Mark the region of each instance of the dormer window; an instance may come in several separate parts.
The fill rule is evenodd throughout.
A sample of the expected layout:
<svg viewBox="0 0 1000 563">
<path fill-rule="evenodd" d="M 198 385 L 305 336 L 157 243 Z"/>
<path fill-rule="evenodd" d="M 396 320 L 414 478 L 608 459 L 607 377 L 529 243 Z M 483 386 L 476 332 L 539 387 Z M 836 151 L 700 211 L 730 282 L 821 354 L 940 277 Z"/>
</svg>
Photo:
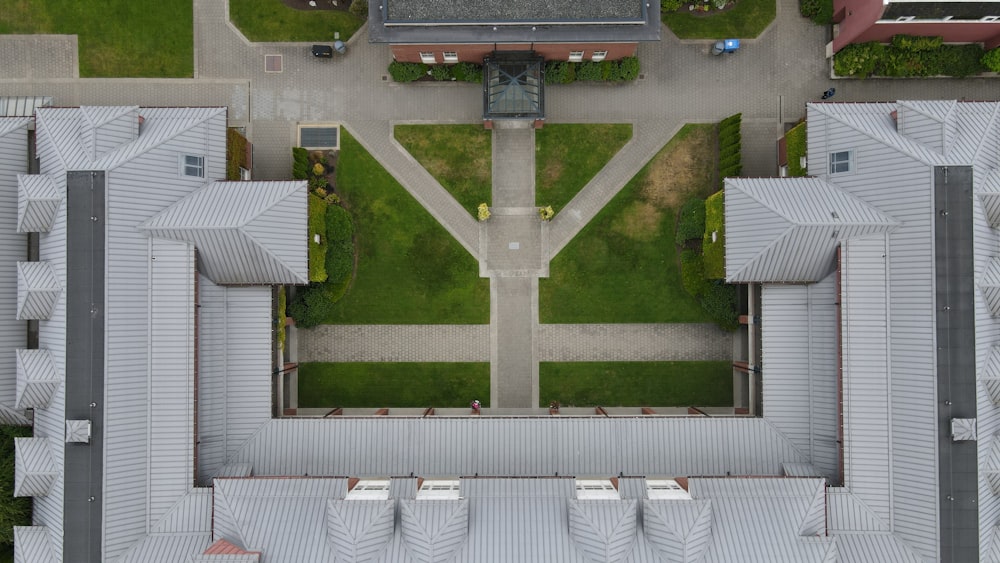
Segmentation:
<svg viewBox="0 0 1000 563">
<path fill-rule="evenodd" d="M 838 151 L 829 154 L 829 166 L 830 174 L 833 174 L 849 172 L 853 169 L 853 151 Z"/>
<path fill-rule="evenodd" d="M 693 500 L 688 491 L 675 481 L 671 479 L 646 479 L 647 493 L 647 497 L 652 500 L 660 499 L 679 500 Z"/>
<path fill-rule="evenodd" d="M 620 500 L 620 496 L 617 489 L 609 479 L 576 479 L 576 493 L 577 499 L 584 500 L 596 500 L 603 499 Z"/>
<path fill-rule="evenodd" d="M 389 488 L 390 482 L 386 479 L 380 480 L 359 480 L 351 490 L 347 494 L 345 500 L 387 500 L 389 497 Z"/>
<path fill-rule="evenodd" d="M 457 500 L 460 498 L 459 491 L 461 483 L 457 480 L 424 480 L 419 489 L 416 496 L 416 500 Z"/>
<path fill-rule="evenodd" d="M 181 155 L 181 172 L 183 176 L 203 178 L 205 177 L 204 163 L 204 157 L 195 155 Z"/>
</svg>

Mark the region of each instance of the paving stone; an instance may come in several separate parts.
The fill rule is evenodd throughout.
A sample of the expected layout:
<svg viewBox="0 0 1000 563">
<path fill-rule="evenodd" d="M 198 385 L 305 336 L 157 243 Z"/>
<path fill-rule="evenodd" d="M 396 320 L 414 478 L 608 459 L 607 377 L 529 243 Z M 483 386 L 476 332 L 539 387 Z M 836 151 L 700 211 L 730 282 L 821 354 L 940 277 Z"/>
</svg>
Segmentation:
<svg viewBox="0 0 1000 563">
<path fill-rule="evenodd" d="M 733 335 L 712 324 L 685 324 L 541 324 L 538 330 L 538 360 L 546 362 L 620 361 L 718 361 L 731 360 Z"/>
<path fill-rule="evenodd" d="M 490 361 L 489 344 L 490 330 L 488 325 L 324 325 L 309 329 L 298 329 L 298 362 L 486 362 Z"/>
</svg>

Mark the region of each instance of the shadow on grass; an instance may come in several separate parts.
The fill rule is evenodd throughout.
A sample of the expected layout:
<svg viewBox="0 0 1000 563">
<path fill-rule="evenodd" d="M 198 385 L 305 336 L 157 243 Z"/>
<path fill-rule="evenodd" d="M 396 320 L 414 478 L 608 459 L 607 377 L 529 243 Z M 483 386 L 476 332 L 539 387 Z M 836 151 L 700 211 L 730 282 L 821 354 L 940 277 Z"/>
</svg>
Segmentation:
<svg viewBox="0 0 1000 563">
<path fill-rule="evenodd" d="M 738 0 L 733 8 L 723 12 L 709 13 L 705 15 L 695 15 L 683 6 L 680 11 L 663 13 L 662 21 L 681 39 L 701 39 L 754 38 L 761 34 L 776 17 L 776 0 Z"/>
<path fill-rule="evenodd" d="M 319 41 L 332 42 L 335 38 L 335 34 L 339 32 L 339 39 L 346 42 L 361 26 L 364 22 L 350 13 L 339 10 L 297 10 L 284 5 L 280 0 L 231 0 L 230 5 L 230 19 L 243 33 L 249 40 L 257 42 L 302 42 Z"/>
</svg>

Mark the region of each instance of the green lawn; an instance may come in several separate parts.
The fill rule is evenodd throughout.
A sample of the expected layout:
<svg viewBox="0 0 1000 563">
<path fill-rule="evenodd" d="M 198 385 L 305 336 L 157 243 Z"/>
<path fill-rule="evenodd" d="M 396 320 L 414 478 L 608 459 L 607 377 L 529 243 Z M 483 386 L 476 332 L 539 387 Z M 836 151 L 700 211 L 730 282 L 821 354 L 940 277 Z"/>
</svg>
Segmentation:
<svg viewBox="0 0 1000 563">
<path fill-rule="evenodd" d="M 395 137 L 412 156 L 454 196 L 456 200 L 475 217 L 479 203 L 491 203 L 492 171 L 492 134 L 481 125 L 396 125 L 394 131 Z"/>
<path fill-rule="evenodd" d="M 791 129 L 785 134 L 786 146 L 786 152 L 788 163 L 788 175 L 794 177 L 807 176 L 807 170 L 801 166 L 800 157 L 806 156 L 806 124 L 804 121 Z"/>
<path fill-rule="evenodd" d="M 681 406 L 732 406 L 733 400 L 732 363 L 723 362 L 595 362 L 541 363 L 539 367 L 539 383 L 540 387 L 539 406 L 546 406 L 557 400 L 561 406 L 587 407 L 592 406 L 650 406 L 654 407 Z"/>
<path fill-rule="evenodd" d="M 738 0 L 737 5 L 728 11 L 697 16 L 683 8 L 676 12 L 665 12 L 662 16 L 663 22 L 681 39 L 755 38 L 774 20 L 776 13 L 776 0 Z"/>
<path fill-rule="evenodd" d="M 139 2 L 132 0 L 6 0 L 0 3 L 0 34 L 78 34 L 80 77 L 189 77 L 193 75 L 193 15 L 192 0 L 163 0 Z"/>
<path fill-rule="evenodd" d="M 335 32 L 339 32 L 341 40 L 346 42 L 361 26 L 365 22 L 353 15 L 339 10 L 297 10 L 286 6 L 279 0 L 230 0 L 230 19 L 246 36 L 249 40 L 259 42 L 288 42 L 333 41 Z"/>
<path fill-rule="evenodd" d="M 631 124 L 550 124 L 536 131 L 536 206 L 551 206 L 558 213 L 607 163 L 632 137 Z"/>
<path fill-rule="evenodd" d="M 341 151 L 337 168 L 337 191 L 353 217 L 358 254 L 356 276 L 346 295 L 334 305 L 326 324 L 418 324 L 429 323 L 486 324 L 489 317 L 489 281 L 478 276 L 478 263 L 451 235 L 342 127 Z"/>
<path fill-rule="evenodd" d="M 303 408 L 423 407 L 456 408 L 468 406 L 477 398 L 484 407 L 488 406 L 490 390 L 490 367 L 488 363 L 304 363 L 299 365 L 299 406 Z"/>
<path fill-rule="evenodd" d="M 674 240 L 676 209 L 690 197 L 706 197 L 717 187 L 717 133 L 715 124 L 685 126 L 562 251 L 550 264 L 551 277 L 539 280 L 540 320 L 544 323 L 578 323 L 711 322 L 698 301 L 686 292 L 682 286 Z"/>
</svg>

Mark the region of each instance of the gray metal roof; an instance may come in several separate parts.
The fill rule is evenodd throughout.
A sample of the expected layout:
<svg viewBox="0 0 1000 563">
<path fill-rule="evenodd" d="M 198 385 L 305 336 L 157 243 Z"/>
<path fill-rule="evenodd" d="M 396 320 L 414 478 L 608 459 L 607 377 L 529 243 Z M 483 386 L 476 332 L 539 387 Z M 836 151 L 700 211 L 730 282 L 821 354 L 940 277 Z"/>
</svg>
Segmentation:
<svg viewBox="0 0 1000 563">
<path fill-rule="evenodd" d="M 419 23 L 480 24 L 498 24 L 519 22 L 536 23 L 571 23 L 575 22 L 612 23 L 643 22 L 645 11 L 644 0 L 577 0 L 552 0 L 545 2 L 535 2 L 516 0 L 500 3 L 487 0 L 464 0 L 460 1 L 438 0 L 387 0 L 383 3 L 387 23 L 398 25 Z"/>
<path fill-rule="evenodd" d="M 10 97 L 0 96 L 0 116 L 25 117 L 29 117 L 34 115 L 36 108 L 48 106 L 52 106 L 53 98 L 48 96 L 30 96 Z"/>
<path fill-rule="evenodd" d="M 876 209 L 826 181 L 816 178 L 764 178 L 758 179 L 728 178 L 725 186 L 726 230 L 726 279 L 731 282 L 816 282 L 832 272 L 834 253 L 840 241 L 869 234 L 885 232 L 894 227 L 895 221 Z"/>
<path fill-rule="evenodd" d="M 219 284 L 308 284 L 307 257 L 308 239 L 306 203 L 307 187 L 305 180 L 281 182 L 212 182 L 156 215 L 140 226 L 149 236 L 189 242 L 197 246 L 205 275 Z"/>
<path fill-rule="evenodd" d="M 17 209 L 18 213 L 17 226 L 17 232 L 21 233 L 40 232 L 47 232 L 51 230 L 62 196 L 56 186 L 54 179 L 48 175 L 36 174 L 32 175 L 21 174 L 17 176 L 18 190 L 18 196 Z"/>
<path fill-rule="evenodd" d="M 47 408 L 51 402 L 53 395 L 63 380 L 57 371 L 51 353 L 47 350 L 16 349 L 17 381 L 16 407 L 20 409 L 33 408 Z"/>
<path fill-rule="evenodd" d="M 988 261 L 987 265 L 978 282 L 979 289 L 982 293 L 991 314 L 995 317 L 1000 316 L 1000 257 L 994 257 Z"/>
<path fill-rule="evenodd" d="M 677 561 L 684 562 L 701 560 L 712 543 L 713 523 L 712 501 L 708 499 L 687 501 L 647 500 L 643 501 L 643 530 L 647 540 L 661 556 L 668 561 Z"/>
<path fill-rule="evenodd" d="M 62 293 L 62 288 L 51 265 L 46 262 L 17 262 L 17 269 L 18 277 L 17 320 L 35 319 L 36 320 L 49 319 Z"/>
<path fill-rule="evenodd" d="M 390 499 L 386 500 L 344 500 L 330 499 L 327 504 L 326 522 L 327 526 L 327 538 L 333 550 L 346 560 L 353 561 L 368 561 L 377 559 L 393 539 L 395 519 L 395 501 Z"/>
<path fill-rule="evenodd" d="M 468 499 L 448 500 L 421 500 L 405 499 L 399 501 L 400 525 L 400 533 L 403 545 L 411 560 L 417 563 L 435 563 L 456 559 L 456 553 L 467 543 L 469 523 L 469 503 Z"/>
<path fill-rule="evenodd" d="M 15 472 L 14 497 L 35 497 L 47 495 L 62 470 L 53 462 L 52 450 L 56 448 L 49 438 L 39 437 L 15 438 Z"/>
<path fill-rule="evenodd" d="M 626 500 L 568 500 L 567 505 L 569 516 L 569 534 L 576 548 L 590 560 L 599 561 L 620 561 L 626 559 L 633 550 L 637 537 L 637 499 Z"/>
<path fill-rule="evenodd" d="M 52 547 L 54 542 L 50 531 L 45 526 L 14 526 L 13 530 L 15 550 L 14 555 L 14 563 L 55 563 L 60 560 L 56 556 Z"/>
<path fill-rule="evenodd" d="M 7 321 L 0 324 L 0 411 L 0 422 L 11 424 L 28 424 L 22 411 L 15 408 L 16 390 L 16 375 L 14 349 L 25 347 L 27 340 L 27 323 L 13 321 L 16 314 L 17 300 L 17 272 L 16 263 L 27 258 L 27 240 L 25 235 L 17 233 L 17 176 L 28 171 L 28 126 L 31 121 L 29 117 L 0 117 L 0 316 Z"/>
</svg>

